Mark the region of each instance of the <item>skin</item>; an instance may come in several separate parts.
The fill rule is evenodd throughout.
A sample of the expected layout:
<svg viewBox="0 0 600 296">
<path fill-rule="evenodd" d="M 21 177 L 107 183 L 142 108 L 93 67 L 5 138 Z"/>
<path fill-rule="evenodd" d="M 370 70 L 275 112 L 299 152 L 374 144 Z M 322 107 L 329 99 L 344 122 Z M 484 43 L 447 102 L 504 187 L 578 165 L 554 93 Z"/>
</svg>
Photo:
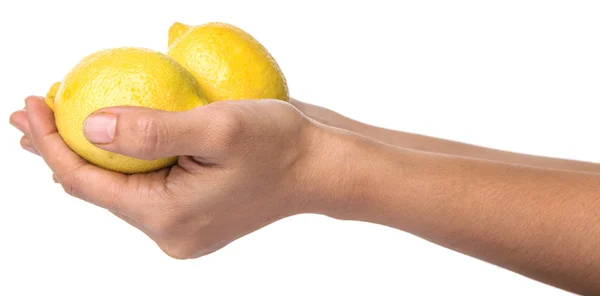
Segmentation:
<svg viewBox="0 0 600 296">
<path fill-rule="evenodd" d="M 596 165 L 486 151 L 487 158 L 466 157 L 470 151 L 482 152 L 465 144 L 451 144 L 458 155 L 434 153 L 404 147 L 408 139 L 405 134 L 373 129 L 365 135 L 323 124 L 304 115 L 298 108 L 310 114 L 298 101 L 291 104 L 274 100 L 218 102 L 186 112 L 172 113 L 133 107 L 104 109 L 93 114 L 83 127 L 89 139 L 102 149 L 144 159 L 180 155 L 178 165 L 150 174 L 128 175 L 107 171 L 86 163 L 66 146 L 56 129 L 52 112 L 38 96 L 26 99 L 26 108 L 11 115 L 11 123 L 23 132 L 22 147 L 43 157 L 67 193 L 109 210 L 148 235 L 166 254 L 179 259 L 196 258 L 218 250 L 234 240 L 282 218 L 303 213 L 317 213 L 344 220 L 364 221 L 387 225 L 557 287 L 581 294 L 600 294 L 600 253 L 596 248 L 600 243 L 600 175 L 588 171 Z M 438 153 L 445 148 L 445 142 L 431 140 Z M 101 116 L 104 126 L 93 125 L 95 116 Z M 116 118 L 116 124 L 107 124 L 109 118 Z"/>
<path fill-rule="evenodd" d="M 521 154 L 499 150 L 442 139 L 387 129 L 377 127 L 353 120 L 331 110 L 318 106 L 310 104 L 293 99 L 291 103 L 300 110 L 307 116 L 321 123 L 354 132 L 368 137 L 374 140 L 400 147 L 430 152 L 477 158 L 486 160 L 503 162 L 561 170 L 567 170 L 600 173 L 600 164 L 594 163 Z"/>
</svg>

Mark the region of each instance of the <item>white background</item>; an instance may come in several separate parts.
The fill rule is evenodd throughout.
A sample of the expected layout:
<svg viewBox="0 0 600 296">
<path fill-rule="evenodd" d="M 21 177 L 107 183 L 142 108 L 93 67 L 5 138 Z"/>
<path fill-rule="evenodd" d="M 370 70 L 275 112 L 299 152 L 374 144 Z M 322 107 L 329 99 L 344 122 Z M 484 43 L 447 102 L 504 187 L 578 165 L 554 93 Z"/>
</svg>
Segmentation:
<svg viewBox="0 0 600 296">
<path fill-rule="evenodd" d="M 597 1 L 344 1 L 337 2 L 283 1 L 102 1 L 2 1 L 0 5 L 0 55 L 1 115 L 7 122 L 0 126 L 2 138 L 2 192 L 0 196 L 0 295 L 249 295 L 566 295 L 558 290 L 488 264 L 445 249 L 393 229 L 362 223 L 343 222 L 317 216 L 299 216 L 286 219 L 241 239 L 212 255 L 197 260 L 177 261 L 166 256 L 140 232 L 106 212 L 64 194 L 40 159 L 19 149 L 20 134 L 8 125 L 8 114 L 23 107 L 23 99 L 30 94 L 44 95 L 53 82 L 60 79 L 83 57 L 99 49 L 123 46 L 143 46 L 166 52 L 167 30 L 174 21 L 196 24 L 212 21 L 231 22 L 252 34 L 269 49 L 286 74 L 293 97 L 324 106 L 351 117 L 376 125 L 519 152 L 592 161 L 600 160 L 599 124 L 597 102 L 600 98 L 600 8 Z"/>
</svg>

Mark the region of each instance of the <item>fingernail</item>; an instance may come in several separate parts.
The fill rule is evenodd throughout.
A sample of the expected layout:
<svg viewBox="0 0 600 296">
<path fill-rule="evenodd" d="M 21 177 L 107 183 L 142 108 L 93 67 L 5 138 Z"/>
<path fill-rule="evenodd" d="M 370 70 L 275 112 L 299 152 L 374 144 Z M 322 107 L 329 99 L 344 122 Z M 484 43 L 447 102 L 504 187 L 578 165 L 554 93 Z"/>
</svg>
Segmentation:
<svg viewBox="0 0 600 296">
<path fill-rule="evenodd" d="M 106 113 L 99 114 L 93 115 L 87 118 L 84 123 L 84 134 L 87 139 L 92 143 L 97 144 L 107 144 L 112 142 L 114 137 L 116 125 L 117 120 L 115 115 Z"/>
</svg>

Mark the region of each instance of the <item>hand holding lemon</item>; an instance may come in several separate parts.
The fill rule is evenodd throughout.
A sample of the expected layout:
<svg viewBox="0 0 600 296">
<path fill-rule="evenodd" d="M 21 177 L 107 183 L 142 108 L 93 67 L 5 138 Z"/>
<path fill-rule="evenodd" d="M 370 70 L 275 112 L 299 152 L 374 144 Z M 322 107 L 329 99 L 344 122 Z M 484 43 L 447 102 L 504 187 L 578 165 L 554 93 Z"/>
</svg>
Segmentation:
<svg viewBox="0 0 600 296">
<path fill-rule="evenodd" d="M 395 228 L 489 262 L 582 294 L 600 295 L 596 246 L 600 244 L 600 232 L 589 227 L 598 221 L 599 166 L 595 164 L 517 154 L 360 125 L 353 131 L 317 123 L 320 116 L 325 123 L 334 118 L 349 120 L 318 108 L 316 118 L 311 121 L 289 102 L 286 82 L 276 63 L 264 48 L 248 34 L 230 25 L 213 23 L 195 27 L 176 23 L 170 28 L 168 54 L 140 48 L 119 48 L 99 51 L 82 60 L 61 82 L 53 85 L 46 98 L 30 97 L 26 99 L 26 109 L 13 112 L 10 122 L 25 134 L 21 139 L 22 147 L 42 157 L 66 192 L 108 210 L 149 236 L 166 254 L 179 259 L 194 258 L 209 254 L 250 233 L 283 218 L 302 213 L 322 214 L 339 219 L 369 222 Z"/>
<path fill-rule="evenodd" d="M 264 48 L 248 34 L 230 25 L 216 23 L 192 28 L 177 23 L 171 30 L 172 43 L 168 55 L 148 49 L 125 47 L 99 51 L 88 56 L 75 66 L 62 81 L 53 85 L 46 98 L 28 97 L 25 109 L 13 113 L 10 121 L 24 133 L 21 146 L 43 158 L 67 193 L 109 210 L 116 215 L 147 234 L 166 253 L 175 258 L 192 258 L 208 254 L 249 233 L 284 217 L 310 211 L 315 204 L 307 199 L 322 181 L 312 172 L 317 164 L 323 163 L 319 146 L 324 144 L 319 127 L 288 103 L 287 85 L 280 69 Z"/>
<path fill-rule="evenodd" d="M 54 112 L 59 133 L 72 150 L 89 162 L 103 168 L 125 173 L 140 173 L 154 171 L 171 165 L 176 161 L 176 157 L 146 160 L 138 159 L 102 150 L 94 146 L 83 135 L 82 128 L 87 117 L 95 111 L 114 106 L 137 106 L 175 112 L 185 111 L 210 103 L 223 100 L 276 99 L 287 101 L 289 96 L 285 78 L 276 62 L 264 47 L 249 34 L 231 24 L 211 23 L 199 26 L 187 26 L 176 22 L 169 31 L 169 49 L 167 54 L 141 48 L 118 48 L 99 51 L 85 58 L 70 71 L 63 81 L 53 84 L 46 97 L 46 103 Z"/>
</svg>

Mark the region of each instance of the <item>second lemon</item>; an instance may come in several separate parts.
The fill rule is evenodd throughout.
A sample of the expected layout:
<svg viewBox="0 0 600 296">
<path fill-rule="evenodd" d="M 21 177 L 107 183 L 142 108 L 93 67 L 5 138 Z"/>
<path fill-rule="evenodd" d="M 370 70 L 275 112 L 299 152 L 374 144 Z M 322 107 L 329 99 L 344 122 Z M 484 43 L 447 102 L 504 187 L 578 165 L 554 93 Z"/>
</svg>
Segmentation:
<svg viewBox="0 0 600 296">
<path fill-rule="evenodd" d="M 223 23 L 209 23 L 199 26 L 190 26 L 179 23 L 174 23 L 169 30 L 169 44 L 168 55 L 190 71 L 197 80 L 210 102 L 226 100 L 261 99 L 277 99 L 287 101 L 289 96 L 286 80 L 279 66 L 269 52 L 254 38 L 249 34 L 235 26 Z"/>
</svg>

